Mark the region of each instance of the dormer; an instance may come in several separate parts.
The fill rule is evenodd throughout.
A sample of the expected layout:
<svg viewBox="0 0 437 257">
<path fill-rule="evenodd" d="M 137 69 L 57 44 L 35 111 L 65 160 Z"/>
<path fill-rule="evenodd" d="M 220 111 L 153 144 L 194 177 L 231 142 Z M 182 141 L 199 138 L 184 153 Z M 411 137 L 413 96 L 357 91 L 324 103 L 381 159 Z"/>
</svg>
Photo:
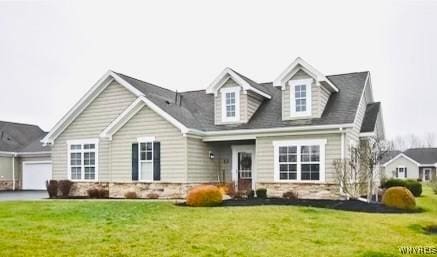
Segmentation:
<svg viewBox="0 0 437 257">
<path fill-rule="evenodd" d="M 282 93 L 282 119 L 287 120 L 304 119 L 319 118 L 322 116 L 324 109 L 331 94 L 340 90 L 320 72 L 299 57 L 295 61 L 286 68 L 273 83 L 274 86 L 281 87 Z"/>
<path fill-rule="evenodd" d="M 260 85 L 246 77 L 229 68 L 225 68 L 215 80 L 210 85 L 205 92 L 208 94 L 214 94 L 214 107 L 215 125 L 229 125 L 247 123 L 265 99 L 270 99 L 271 97 Z"/>
</svg>

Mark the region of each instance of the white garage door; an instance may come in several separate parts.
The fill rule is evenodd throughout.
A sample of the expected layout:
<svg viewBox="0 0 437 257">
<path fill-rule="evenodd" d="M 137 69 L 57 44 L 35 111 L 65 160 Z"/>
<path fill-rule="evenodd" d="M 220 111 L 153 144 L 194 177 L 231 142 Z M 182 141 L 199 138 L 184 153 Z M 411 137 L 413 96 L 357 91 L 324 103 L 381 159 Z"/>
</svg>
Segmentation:
<svg viewBox="0 0 437 257">
<path fill-rule="evenodd" d="M 22 190 L 42 190 L 46 189 L 45 181 L 51 179 L 52 173 L 52 166 L 50 162 L 23 162 L 23 183 Z"/>
</svg>

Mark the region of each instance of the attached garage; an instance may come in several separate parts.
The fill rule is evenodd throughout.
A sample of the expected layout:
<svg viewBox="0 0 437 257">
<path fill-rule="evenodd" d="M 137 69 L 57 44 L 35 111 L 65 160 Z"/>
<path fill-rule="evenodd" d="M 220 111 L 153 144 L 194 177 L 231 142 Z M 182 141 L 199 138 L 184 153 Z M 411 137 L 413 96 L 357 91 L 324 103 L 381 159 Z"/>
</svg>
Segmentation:
<svg viewBox="0 0 437 257">
<path fill-rule="evenodd" d="M 52 166 L 51 161 L 36 161 L 34 162 L 30 161 L 28 162 L 25 161 L 23 162 L 22 187 L 23 190 L 46 190 L 45 182 L 51 179 L 52 175 Z"/>
</svg>

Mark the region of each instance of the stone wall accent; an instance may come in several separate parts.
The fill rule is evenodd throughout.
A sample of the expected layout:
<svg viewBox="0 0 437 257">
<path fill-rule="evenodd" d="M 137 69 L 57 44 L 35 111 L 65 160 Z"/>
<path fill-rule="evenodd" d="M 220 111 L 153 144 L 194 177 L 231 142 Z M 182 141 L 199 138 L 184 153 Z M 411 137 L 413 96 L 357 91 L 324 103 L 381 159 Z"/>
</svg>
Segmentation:
<svg viewBox="0 0 437 257">
<path fill-rule="evenodd" d="M 269 183 L 261 182 L 256 184 L 256 188 L 266 188 L 268 197 L 282 197 L 283 193 L 289 191 L 293 191 L 298 193 L 299 198 L 304 199 L 339 199 L 343 198 L 340 193 L 338 184 L 316 183 L 277 183 L 273 182 Z"/>
<path fill-rule="evenodd" d="M 13 190 L 13 180 L 0 180 L 0 191 L 9 191 Z M 21 188 L 21 184 L 19 180 L 16 180 L 15 183 L 15 190 L 20 190 Z"/>
<path fill-rule="evenodd" d="M 109 190 L 109 198 L 125 198 L 125 194 L 128 192 L 135 192 L 138 198 L 155 198 L 151 195 L 158 195 L 160 199 L 181 199 L 185 198 L 188 191 L 194 186 L 201 185 L 198 183 L 178 183 L 156 182 L 151 183 L 149 182 L 74 182 L 70 192 L 70 196 L 80 197 L 83 196 L 88 196 L 87 190 L 93 188 L 105 189 Z"/>
</svg>

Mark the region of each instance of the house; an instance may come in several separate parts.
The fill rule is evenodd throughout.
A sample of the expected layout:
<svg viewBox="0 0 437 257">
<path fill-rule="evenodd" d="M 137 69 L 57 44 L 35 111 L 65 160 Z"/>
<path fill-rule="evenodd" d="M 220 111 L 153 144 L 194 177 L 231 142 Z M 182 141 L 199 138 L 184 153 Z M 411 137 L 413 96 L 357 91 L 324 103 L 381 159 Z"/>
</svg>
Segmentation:
<svg viewBox="0 0 437 257">
<path fill-rule="evenodd" d="M 45 189 L 45 181 L 51 178 L 51 166 L 50 147 L 41 145 L 40 140 L 48 134 L 36 125 L 0 121 L 0 191 L 25 189 L 26 190 L 38 190 Z"/>
<path fill-rule="evenodd" d="M 384 175 L 389 178 L 412 179 L 423 181 L 429 181 L 436 177 L 437 157 L 437 148 L 411 148 L 403 152 L 397 151 L 396 154 L 391 156 L 391 158 L 387 158 L 382 164 Z"/>
<path fill-rule="evenodd" d="M 259 83 L 229 68 L 224 69 L 204 90 L 181 92 L 176 92 L 112 71 L 106 73 L 54 127 L 41 142 L 52 146 L 53 179 L 69 179 L 75 182 L 71 194 L 83 196 L 88 188 L 95 187 L 109 188 L 110 197 L 124 197 L 125 192 L 134 191 L 143 198 L 154 192 L 163 197 L 183 197 L 189 188 L 198 184 L 224 182 L 235 184 L 239 190 L 266 188 L 270 196 L 281 196 L 284 191 L 296 190 L 302 198 L 336 198 L 341 197 L 333 162 L 338 159 L 346 159 L 350 154 L 350 149 L 366 138 L 374 136 L 384 137 L 383 119 L 380 104 L 374 101 L 369 71 L 326 76 L 302 59 L 297 57 L 273 82 Z"/>
</svg>

